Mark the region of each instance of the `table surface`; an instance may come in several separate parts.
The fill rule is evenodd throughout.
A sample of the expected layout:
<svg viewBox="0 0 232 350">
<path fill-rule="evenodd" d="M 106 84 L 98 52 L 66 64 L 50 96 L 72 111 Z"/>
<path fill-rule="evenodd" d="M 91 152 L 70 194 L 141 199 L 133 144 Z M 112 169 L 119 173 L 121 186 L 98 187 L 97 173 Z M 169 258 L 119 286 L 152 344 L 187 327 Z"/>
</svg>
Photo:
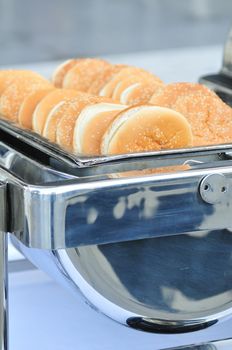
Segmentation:
<svg viewBox="0 0 232 350">
<path fill-rule="evenodd" d="M 10 293 L 10 350 L 54 350 L 87 350 L 113 350 L 133 348 L 133 350 L 154 350 L 216 339 L 227 338 L 231 336 L 232 320 L 228 319 L 202 331 L 180 335 L 164 335 L 139 332 L 120 325 L 93 310 L 85 304 L 79 295 L 75 295 L 57 284 L 41 271 L 37 270 L 27 270 L 29 271 L 12 272 L 9 277 Z M 182 81 L 197 81 L 199 76 L 216 72 L 220 69 L 222 60 L 222 47 L 208 47 L 204 48 L 183 49 L 132 54 L 107 57 L 113 62 L 135 65 L 148 69 L 162 78 L 165 82 Z M 58 61 L 33 64 L 19 67 L 36 70 L 49 78 Z M 10 260 L 21 257 L 10 246 L 9 253 Z"/>
</svg>

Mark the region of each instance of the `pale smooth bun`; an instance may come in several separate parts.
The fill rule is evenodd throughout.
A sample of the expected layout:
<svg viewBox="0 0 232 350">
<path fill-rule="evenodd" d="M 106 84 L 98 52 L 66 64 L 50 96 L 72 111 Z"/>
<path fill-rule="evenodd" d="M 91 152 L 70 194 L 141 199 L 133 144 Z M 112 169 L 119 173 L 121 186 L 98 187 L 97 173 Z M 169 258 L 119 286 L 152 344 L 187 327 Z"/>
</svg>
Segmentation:
<svg viewBox="0 0 232 350">
<path fill-rule="evenodd" d="M 73 68 L 80 59 L 70 59 L 68 60 L 67 60 L 58 66 L 54 72 L 52 77 L 52 81 L 55 87 L 60 88 L 62 88 L 64 78 L 68 71 Z"/>
<path fill-rule="evenodd" d="M 100 150 L 101 146 L 101 141 L 103 136 L 107 129 L 114 119 L 119 112 L 126 108 L 126 106 L 118 104 L 108 103 L 98 103 L 84 108 L 79 115 L 76 121 L 74 129 L 73 143 L 73 147 L 74 153 L 79 154 L 97 155 L 101 154 Z"/>
<path fill-rule="evenodd" d="M 212 91 L 200 84 L 186 83 L 181 83 L 169 84 L 151 98 L 150 103 L 157 105 L 171 108 L 184 115 L 190 124 L 193 132 L 193 146 L 200 146 L 213 144 L 228 143 L 232 142 L 232 109 L 227 105 Z"/>
<path fill-rule="evenodd" d="M 52 109 L 56 107 L 58 103 L 61 104 L 73 98 L 74 97 L 78 96 L 80 93 L 74 90 L 66 89 L 54 89 L 56 90 L 52 91 L 43 98 L 39 103 L 35 109 L 33 114 L 32 123 L 33 130 L 41 135 L 42 135 L 44 126 L 47 118 Z"/>
<path fill-rule="evenodd" d="M 56 128 L 56 142 L 64 149 L 70 152 L 73 152 L 73 139 L 74 129 L 76 121 L 79 116 L 81 111 L 87 106 L 101 102 L 108 102 L 108 99 L 97 96 L 91 95 L 87 95 L 86 98 L 78 99 L 74 102 L 70 108 L 67 103 L 67 108 L 65 112 L 61 118 L 58 122 Z M 58 113 L 58 111 L 55 112 Z"/>
<path fill-rule="evenodd" d="M 19 124 L 24 127 L 30 129 L 32 129 L 32 117 L 35 109 L 38 103 L 49 93 L 55 89 L 52 87 L 48 89 L 46 89 L 36 90 L 26 97 L 21 105 L 20 110 L 19 108 L 18 120 Z"/>
<path fill-rule="evenodd" d="M 52 88 L 52 84 L 47 80 L 38 74 L 31 71 L 26 71 L 28 72 L 23 72 L 19 74 L 12 80 L 10 85 L 4 89 L 1 95 L 0 100 L 0 113 L 6 118 L 12 121 L 18 121 L 18 115 L 20 107 L 26 97 L 36 90 Z"/>
<path fill-rule="evenodd" d="M 133 83 L 138 82 L 142 79 L 150 79 L 155 80 L 158 82 L 162 83 L 162 81 L 157 77 L 151 73 L 143 69 L 135 67 L 126 67 L 121 69 L 119 73 L 115 74 L 115 76 L 102 88 L 100 92 L 100 96 L 103 96 L 112 98 L 113 97 L 114 91 L 118 84 L 122 82 L 126 79 L 130 79 L 131 81 L 130 85 Z"/>
<path fill-rule="evenodd" d="M 88 92 L 89 89 L 94 80 L 98 77 L 98 75 L 108 67 L 110 66 L 110 63 L 100 59 L 93 59 L 87 58 L 81 60 L 77 62 L 75 66 L 71 69 L 68 72 L 65 76 L 63 82 L 63 87 L 66 88 L 73 89 L 85 92 Z"/>
<path fill-rule="evenodd" d="M 166 149 L 179 148 L 192 146 L 192 135 L 191 128 L 185 117 L 179 113 L 167 108 L 146 105 L 134 106 L 120 113 L 108 129 L 103 138 L 101 146 L 101 154 L 119 154 L 146 151 L 152 151 Z"/>
</svg>

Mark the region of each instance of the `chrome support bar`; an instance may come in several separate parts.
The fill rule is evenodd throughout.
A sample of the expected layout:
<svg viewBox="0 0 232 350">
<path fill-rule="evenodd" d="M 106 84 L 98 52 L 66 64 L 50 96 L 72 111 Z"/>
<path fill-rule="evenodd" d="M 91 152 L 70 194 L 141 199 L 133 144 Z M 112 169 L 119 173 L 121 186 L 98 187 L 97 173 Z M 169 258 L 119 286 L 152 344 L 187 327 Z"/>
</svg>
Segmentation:
<svg viewBox="0 0 232 350">
<path fill-rule="evenodd" d="M 204 76 L 199 79 L 199 82 L 207 86 L 211 89 L 215 91 L 224 101 L 225 102 L 231 106 L 232 104 L 232 28 L 231 28 L 228 34 L 228 36 L 224 46 L 224 50 L 222 66 L 219 72 L 215 74 L 211 74 Z"/>
<path fill-rule="evenodd" d="M 8 350 L 8 278 L 7 257 L 7 234 L 6 234 L 2 232 L 0 236 L 0 350 Z"/>
<path fill-rule="evenodd" d="M 231 29 L 228 35 L 224 48 L 224 52 L 223 63 L 222 72 L 227 75 L 232 76 L 232 29 Z"/>
<path fill-rule="evenodd" d="M 0 183 L 0 242 L 0 350 L 8 350 L 9 345 L 8 342 L 8 239 L 7 234 L 4 229 L 6 224 L 6 184 Z"/>
<path fill-rule="evenodd" d="M 0 165 L 0 179 L 7 182 L 7 202 L 8 206 L 6 231 L 12 233 L 26 246 L 41 249 L 57 249 L 74 248 L 79 246 L 112 243 L 195 232 L 232 228 L 231 212 L 232 204 L 232 167 L 222 167 L 193 170 L 178 173 L 146 176 L 140 176 L 132 178 L 110 178 L 103 180 L 96 180 L 85 182 L 80 179 L 63 181 L 62 185 L 57 183 L 41 186 L 36 186 L 23 182 L 6 169 Z M 199 188 L 203 179 L 208 178 L 213 179 L 213 187 Z M 209 204 L 209 199 L 214 196 L 214 204 Z M 222 176 L 224 186 L 219 180 Z M 175 204 L 171 199 L 175 197 Z"/>
</svg>

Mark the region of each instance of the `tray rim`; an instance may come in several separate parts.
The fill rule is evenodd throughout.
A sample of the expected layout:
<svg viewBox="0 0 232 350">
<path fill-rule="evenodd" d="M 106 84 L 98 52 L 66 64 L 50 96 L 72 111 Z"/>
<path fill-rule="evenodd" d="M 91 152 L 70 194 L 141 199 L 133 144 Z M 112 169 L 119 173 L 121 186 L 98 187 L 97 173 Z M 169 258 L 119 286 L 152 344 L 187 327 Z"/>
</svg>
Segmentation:
<svg viewBox="0 0 232 350">
<path fill-rule="evenodd" d="M 30 130 L 24 129 L 16 124 L 0 117 L 0 129 L 9 134 L 15 137 L 19 140 L 42 152 L 55 159 L 64 163 L 70 167 L 82 169 L 85 168 L 92 168 L 98 166 L 109 164 L 110 165 L 117 163 L 124 163 L 135 160 L 138 161 L 143 161 L 151 159 L 155 159 L 174 158 L 188 156 L 198 156 L 210 154 L 232 153 L 232 142 L 230 143 L 221 144 L 204 146 L 187 148 L 170 149 L 159 151 L 139 152 L 135 153 L 105 156 L 91 156 L 75 155 L 62 149 L 62 148 L 55 144 L 50 142 L 43 137 Z"/>
</svg>

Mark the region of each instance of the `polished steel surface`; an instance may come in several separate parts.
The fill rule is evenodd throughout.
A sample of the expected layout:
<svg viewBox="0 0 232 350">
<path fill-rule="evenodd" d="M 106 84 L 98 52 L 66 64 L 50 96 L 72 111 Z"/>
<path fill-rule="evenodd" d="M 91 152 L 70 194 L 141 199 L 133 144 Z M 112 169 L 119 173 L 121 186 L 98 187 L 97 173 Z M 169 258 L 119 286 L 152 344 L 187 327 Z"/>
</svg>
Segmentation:
<svg viewBox="0 0 232 350">
<path fill-rule="evenodd" d="M 231 251 L 232 237 L 230 232 L 226 230 L 215 230 L 193 234 L 164 237 L 128 242 L 82 247 L 74 249 L 58 250 L 55 254 L 69 277 L 95 307 L 111 317 L 122 323 L 126 323 L 132 326 L 132 321 L 140 321 L 135 328 L 166 333 L 192 331 L 211 321 L 216 321 L 223 316 L 231 314 L 232 308 L 232 296 Z"/>
<path fill-rule="evenodd" d="M 184 331 L 208 325 L 212 321 L 216 321 L 221 317 L 231 313 L 231 270 L 230 262 L 231 232 L 223 228 L 231 227 L 230 203 L 231 193 L 231 160 L 224 158 L 217 162 L 198 163 L 192 170 L 178 173 L 124 178 L 104 177 L 79 178 L 60 173 L 27 157 L 8 146 L 0 144 L 1 156 L 1 178 L 7 182 L 11 211 L 10 230 L 18 239 L 13 239 L 16 246 L 34 263 L 82 293 L 95 308 L 121 323 L 132 325 L 131 320 L 140 319 L 148 324 L 153 331 L 157 331 L 157 325 L 163 332 Z M 227 180 L 226 199 L 209 205 L 201 198 L 200 191 L 201 181 L 213 175 Z M 24 244 L 36 248 L 44 248 L 45 250 L 27 248 Z M 50 249 L 76 247 L 72 249 L 49 250 Z M 212 291 L 212 285 L 215 280 L 219 281 Z M 221 184 L 219 181 L 218 191 L 220 195 Z M 216 264 L 211 264 L 213 255 Z M 136 328 L 143 328 L 138 323 Z M 225 280 L 219 277 L 225 275 Z"/>
<path fill-rule="evenodd" d="M 232 176 L 231 145 L 227 145 L 180 151 L 178 150 L 156 154 L 152 154 L 151 158 L 156 167 L 172 159 L 178 164 L 187 163 L 191 169 L 174 173 L 143 175 L 126 173 L 131 159 L 106 159 L 108 170 L 102 173 L 99 169 L 103 164 L 97 164 L 98 160 L 84 162 L 81 167 L 91 169 L 92 173 L 83 173 L 79 176 L 68 170 L 74 167 L 72 161 L 62 171 L 57 162 L 62 163 L 63 155 L 53 149 L 45 150 L 46 141 L 42 147 L 38 142 L 38 155 L 29 136 L 15 133 L 12 138 L 6 137 L 0 144 L 0 180 L 7 184 L 8 221 L 6 230 L 12 233 L 14 244 L 36 264 L 82 293 L 92 306 L 120 323 L 136 328 L 156 332 L 184 332 L 206 327 L 232 312 L 231 237 Z M 136 155 L 136 161 L 142 168 L 146 163 L 145 158 Z M 117 172 L 114 165 L 117 161 Z"/>
<path fill-rule="evenodd" d="M 6 185 L 0 182 L 0 350 L 8 350 L 8 260 L 8 256 L 7 251 L 8 247 L 8 238 L 6 232 L 4 229 L 6 226 Z"/>
<path fill-rule="evenodd" d="M 228 36 L 225 44 L 224 51 L 223 63 L 222 72 L 230 76 L 232 76 L 232 29 L 231 29 Z"/>
<path fill-rule="evenodd" d="M 229 33 L 224 47 L 224 51 L 222 67 L 219 73 L 212 74 L 205 76 L 204 76 L 199 79 L 202 84 L 206 85 L 211 89 L 215 91 L 224 101 L 230 105 L 232 105 L 232 28 Z"/>
<path fill-rule="evenodd" d="M 8 182 L 8 198 L 11 207 L 10 218 L 8 222 L 8 231 L 13 233 L 26 245 L 34 248 L 53 249 L 76 247 L 81 245 L 98 244 L 173 235 L 191 232 L 197 232 L 215 229 L 224 229 L 232 227 L 231 209 L 232 171 L 231 167 L 222 167 L 209 169 L 193 170 L 173 174 L 146 176 L 134 178 L 125 178 L 83 182 L 76 180 L 66 180 L 43 186 L 29 185 L 18 179 L 0 166 L 0 179 Z M 223 174 L 227 180 L 228 186 L 224 201 L 209 206 L 199 195 L 199 185 L 202 179 L 209 174 Z"/>
<path fill-rule="evenodd" d="M 131 320 L 140 318 L 147 323 L 144 328 L 144 322 L 138 323 L 136 328 L 160 333 L 176 333 L 192 331 L 206 327 L 227 315 L 231 314 L 232 300 L 231 249 L 232 237 L 229 231 L 219 231 L 203 232 L 201 236 L 192 234 L 180 236 L 150 239 L 138 241 L 83 247 L 65 250 L 49 251 L 28 248 L 13 237 L 13 242 L 17 248 L 35 264 L 55 278 L 59 282 L 72 288 L 77 294 L 81 292 L 94 309 L 125 325 L 131 324 Z"/>
</svg>

